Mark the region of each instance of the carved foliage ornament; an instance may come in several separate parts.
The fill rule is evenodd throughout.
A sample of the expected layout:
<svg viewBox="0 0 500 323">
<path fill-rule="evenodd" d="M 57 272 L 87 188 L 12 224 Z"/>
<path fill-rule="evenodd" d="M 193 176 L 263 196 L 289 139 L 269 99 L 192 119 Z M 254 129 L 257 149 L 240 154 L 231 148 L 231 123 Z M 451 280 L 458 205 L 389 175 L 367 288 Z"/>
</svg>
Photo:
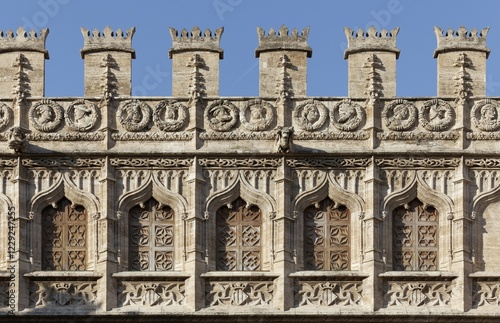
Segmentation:
<svg viewBox="0 0 500 323">
<path fill-rule="evenodd" d="M 250 131 L 261 131 L 269 129 L 274 119 L 275 113 L 274 111 L 275 109 L 273 105 L 260 99 L 251 100 L 246 103 L 240 116 L 240 121 L 244 128 Z"/>
<path fill-rule="evenodd" d="M 363 109 L 360 105 L 355 103 L 348 99 L 346 99 L 336 104 L 330 114 L 331 121 L 334 126 L 338 129 L 342 131 L 355 131 L 359 126 L 364 119 L 365 121 L 365 113 Z"/>
<path fill-rule="evenodd" d="M 455 117 L 455 113 L 452 107 L 446 102 L 442 100 L 438 99 L 433 99 L 424 103 L 419 112 L 419 116 L 420 122 L 425 129 L 431 131 L 441 131 L 448 130 L 453 123 Z"/>
<path fill-rule="evenodd" d="M 451 300 L 451 295 L 452 289 L 451 282 L 388 282 L 388 286 L 385 298 L 386 306 L 445 306 L 450 304 Z"/>
<path fill-rule="evenodd" d="M 2 103 L 0 103 L 0 131 L 3 131 L 9 123 L 12 118 L 12 113 L 11 108 L 9 108 L 6 104 Z"/>
<path fill-rule="evenodd" d="M 119 289 L 118 300 L 119 306 L 158 306 L 183 305 L 185 297 L 185 287 L 184 282 L 123 282 Z"/>
<path fill-rule="evenodd" d="M 30 298 L 33 306 L 36 307 L 59 306 L 76 306 L 95 305 L 97 294 L 96 282 L 62 282 L 40 281 L 33 283 L 32 290 Z"/>
<path fill-rule="evenodd" d="M 471 111 L 471 121 L 474 126 L 483 131 L 487 131 L 489 132 L 494 131 L 500 128 L 499 111 L 499 104 L 495 101 L 489 99 L 485 99 L 478 102 L 474 105 Z"/>
<path fill-rule="evenodd" d="M 188 119 L 188 108 L 181 103 L 173 101 L 164 100 L 159 103 L 156 107 L 153 117 L 154 122 L 160 130 L 169 132 L 178 130 L 183 127 Z"/>
<path fill-rule="evenodd" d="M 321 103 L 317 101 L 313 100 L 308 100 L 299 104 L 298 104 L 294 111 L 293 116 L 295 123 L 302 129 L 308 131 L 312 131 L 320 129 L 324 124 L 328 115 L 328 111 L 326 107 Z"/>
<path fill-rule="evenodd" d="M 127 131 L 136 132 L 146 130 L 150 125 L 152 113 L 151 108 L 145 103 L 141 102 L 138 100 L 129 100 L 119 107 L 117 115 L 120 123 Z"/>
<path fill-rule="evenodd" d="M 417 119 L 417 108 L 411 103 L 405 100 L 399 99 L 392 102 L 387 105 L 382 112 L 382 117 L 385 122 L 386 126 L 391 130 L 398 131 L 404 131 L 408 130 L 413 127 L 416 123 Z"/>
<path fill-rule="evenodd" d="M 96 124 L 99 116 L 98 113 L 98 109 L 96 105 L 86 100 L 77 100 L 68 107 L 65 118 L 66 122 L 70 129 L 82 132 L 88 131 L 92 129 Z"/>
<path fill-rule="evenodd" d="M 208 306 L 217 306 L 224 305 L 241 306 L 250 305 L 254 306 L 265 305 L 270 305 L 272 301 L 274 289 L 274 284 L 271 282 L 210 282 L 207 287 L 206 302 Z"/>
<path fill-rule="evenodd" d="M 61 126 L 63 119 L 63 108 L 57 103 L 53 101 L 47 99 L 43 99 L 32 106 L 29 112 L 29 119 L 31 124 L 38 130 L 44 132 L 50 132 L 54 131 Z"/>
<path fill-rule="evenodd" d="M 210 127 L 211 128 L 216 131 L 223 131 L 221 132 L 229 131 L 235 126 L 238 120 L 238 110 L 236 106 L 230 102 L 226 100 L 217 100 L 210 104 L 205 111 L 204 116 Z"/>
</svg>

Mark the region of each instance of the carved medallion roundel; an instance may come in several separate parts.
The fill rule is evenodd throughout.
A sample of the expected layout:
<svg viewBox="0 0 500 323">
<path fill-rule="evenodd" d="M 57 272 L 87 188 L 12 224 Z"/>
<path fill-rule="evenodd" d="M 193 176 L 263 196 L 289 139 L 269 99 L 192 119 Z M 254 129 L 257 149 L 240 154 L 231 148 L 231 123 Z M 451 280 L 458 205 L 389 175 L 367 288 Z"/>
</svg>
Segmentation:
<svg viewBox="0 0 500 323">
<path fill-rule="evenodd" d="M 96 124 L 99 117 L 98 113 L 98 109 L 96 105 L 88 101 L 84 100 L 77 100 L 68 107 L 65 119 L 70 129 L 82 132 L 88 131 L 92 129 Z"/>
<path fill-rule="evenodd" d="M 300 128 L 307 131 L 312 131 L 317 130 L 323 126 L 325 122 L 328 115 L 328 111 L 326 107 L 321 103 L 314 100 L 308 100 L 299 104 L 298 104 L 294 111 L 293 116 L 295 122 L 298 126 Z"/>
<path fill-rule="evenodd" d="M 386 125 L 390 130 L 399 131 L 405 131 L 411 129 L 416 123 L 418 118 L 417 109 L 413 104 L 405 100 L 398 99 L 398 100 L 392 102 L 387 105 L 382 112 L 382 117 Z"/>
<path fill-rule="evenodd" d="M 485 99 L 478 102 L 474 105 L 471 111 L 471 121 L 474 126 L 483 131 L 491 132 L 496 130 L 500 128 L 499 111 L 499 106 L 497 102 L 489 99 Z"/>
<path fill-rule="evenodd" d="M 53 101 L 45 99 L 43 99 L 32 106 L 29 112 L 29 119 L 31 124 L 38 130 L 44 132 L 51 132 L 55 130 L 61 126 L 63 119 L 63 109 L 60 105 Z"/>
<path fill-rule="evenodd" d="M 9 123 L 12 117 L 12 113 L 10 108 L 6 105 L 6 104 L 2 103 L 0 105 L 0 131 L 4 130 L 5 128 Z"/>
<path fill-rule="evenodd" d="M 184 126 L 188 118 L 188 110 L 186 106 L 179 102 L 165 100 L 162 101 L 156 106 L 153 117 L 154 122 L 160 130 L 170 132 L 178 130 Z"/>
<path fill-rule="evenodd" d="M 449 129 L 452 124 L 454 120 L 455 114 L 453 108 L 446 102 L 442 100 L 436 99 L 432 99 L 432 100 L 425 102 L 419 113 L 419 118 L 420 122 L 425 129 L 431 131 L 443 131 Z"/>
<path fill-rule="evenodd" d="M 226 100 L 217 100 L 210 104 L 205 111 L 204 116 L 210 127 L 211 128 L 216 131 L 223 131 L 221 132 L 229 131 L 235 126 L 238 120 L 238 110 L 236 106 L 230 102 Z"/>
<path fill-rule="evenodd" d="M 240 121 L 244 128 L 250 131 L 262 131 L 268 129 L 271 125 L 274 119 L 275 114 L 274 112 L 274 108 L 271 104 L 260 99 L 256 99 L 248 102 L 243 109 L 243 111 L 240 116 Z"/>
<path fill-rule="evenodd" d="M 138 100 L 129 100 L 119 107 L 117 115 L 121 125 L 128 131 L 135 132 L 146 130 L 150 124 L 152 113 L 151 108 L 145 103 L 141 102 Z"/>
<path fill-rule="evenodd" d="M 332 111 L 330 116 L 332 124 L 338 129 L 342 131 L 347 131 L 351 132 L 356 130 L 365 118 L 365 113 L 363 109 L 360 105 L 355 103 L 350 100 L 343 100 L 335 105 Z"/>
</svg>

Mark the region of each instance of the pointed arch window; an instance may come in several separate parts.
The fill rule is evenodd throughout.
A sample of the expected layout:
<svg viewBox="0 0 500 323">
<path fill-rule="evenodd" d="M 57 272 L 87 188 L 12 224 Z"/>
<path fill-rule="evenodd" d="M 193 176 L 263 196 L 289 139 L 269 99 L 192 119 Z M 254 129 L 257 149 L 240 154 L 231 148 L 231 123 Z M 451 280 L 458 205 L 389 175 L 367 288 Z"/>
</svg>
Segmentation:
<svg viewBox="0 0 500 323">
<path fill-rule="evenodd" d="M 137 271 L 164 271 L 173 270 L 174 262 L 174 225 L 175 215 L 173 209 L 169 206 L 158 202 L 153 198 L 151 198 L 143 204 L 133 207 L 129 213 L 129 264 L 130 270 Z"/>
<path fill-rule="evenodd" d="M 87 253 L 87 220 L 88 216 L 87 211 L 82 205 L 74 205 L 67 198 L 63 198 L 57 204 L 57 208 L 49 206 L 42 210 L 42 226 L 43 230 L 42 247 L 42 270 L 62 270 L 79 271 L 86 270 L 88 258 Z"/>
<path fill-rule="evenodd" d="M 248 271 L 261 270 L 261 237 L 262 213 L 259 207 L 254 205 L 247 206 L 247 203 L 243 199 L 238 198 L 230 205 L 224 206 L 219 209 L 216 214 L 217 252 L 216 264 L 217 270 L 228 271 L 243 270 Z"/>
<path fill-rule="evenodd" d="M 439 215 L 438 210 L 421 202 L 420 200 L 415 199 L 409 203 L 398 207 L 393 212 L 393 250 L 394 257 L 393 261 L 395 270 L 406 271 L 416 270 L 419 271 L 425 271 L 438 270 L 438 239 Z"/>
<path fill-rule="evenodd" d="M 310 206 L 304 210 L 304 264 L 305 270 L 350 270 L 350 211 L 346 206 L 337 204 L 328 197 L 320 202 Z"/>
</svg>

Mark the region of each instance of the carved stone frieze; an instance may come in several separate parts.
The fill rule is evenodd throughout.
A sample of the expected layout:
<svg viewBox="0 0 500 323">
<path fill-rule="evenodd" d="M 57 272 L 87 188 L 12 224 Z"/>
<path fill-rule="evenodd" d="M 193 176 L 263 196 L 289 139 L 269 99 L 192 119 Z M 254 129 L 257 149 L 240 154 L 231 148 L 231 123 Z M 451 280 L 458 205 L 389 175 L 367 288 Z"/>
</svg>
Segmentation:
<svg viewBox="0 0 500 323">
<path fill-rule="evenodd" d="M 489 307 L 494 308 L 498 308 L 500 305 L 500 282 L 496 281 L 473 281 L 473 308 L 485 308 Z"/>
<path fill-rule="evenodd" d="M 305 158 L 303 159 L 287 159 L 286 162 L 289 167 L 309 167 L 313 168 L 330 167 L 368 167 L 371 163 L 371 159 L 367 158 L 339 158 L 319 159 Z"/>
<path fill-rule="evenodd" d="M 29 118 L 30 122 L 38 131 L 45 132 L 51 132 L 55 131 L 62 126 L 63 121 L 64 117 L 64 112 L 62 107 L 57 103 L 51 100 L 43 99 L 36 103 L 30 108 L 29 113 Z"/>
<path fill-rule="evenodd" d="M 473 182 L 477 188 L 477 193 L 481 193 L 486 192 L 492 190 L 500 185 L 500 169 L 496 170 L 488 169 L 471 169 L 469 175 Z"/>
<path fill-rule="evenodd" d="M 173 101 L 163 100 L 156 107 L 154 112 L 153 119 L 155 124 L 161 131 L 165 131 L 169 132 L 176 131 L 182 128 L 187 122 L 189 118 L 189 112 L 187 107 L 181 103 Z"/>
<path fill-rule="evenodd" d="M 305 132 L 300 132 L 294 133 L 293 138 L 299 140 L 368 140 L 370 137 L 370 133 L 366 131 L 347 132 L 343 131 L 339 132 L 323 131 L 309 132 L 303 131 Z"/>
<path fill-rule="evenodd" d="M 113 133 L 111 136 L 113 140 L 118 141 L 187 141 L 191 140 L 194 136 L 192 132 L 162 132 L 135 132 Z"/>
<path fill-rule="evenodd" d="M 189 167 L 193 164 L 193 159 L 183 158 L 110 158 L 110 165 L 117 167 L 171 167 Z"/>
<path fill-rule="evenodd" d="M 206 306 L 271 306 L 274 293 L 274 283 L 266 281 L 264 282 L 253 281 L 245 282 L 247 281 L 227 282 L 211 281 L 207 283 L 206 290 Z"/>
<path fill-rule="evenodd" d="M 396 158 L 391 159 L 385 158 L 377 158 L 375 161 L 376 165 L 380 167 L 386 167 L 409 168 L 438 168 L 445 167 L 452 168 L 457 167 L 460 163 L 460 158 Z"/>
<path fill-rule="evenodd" d="M 421 132 L 413 131 L 411 132 L 385 132 L 377 133 L 377 138 L 381 140 L 456 140 L 460 138 L 460 133 L 456 131 L 431 132 Z"/>
<path fill-rule="evenodd" d="M 12 110 L 8 105 L 4 103 L 0 103 L 0 131 L 3 131 L 9 124 L 12 120 L 12 114 L 13 116 Z"/>
<path fill-rule="evenodd" d="M 418 114 L 417 109 L 414 104 L 406 100 L 398 99 L 386 105 L 382 112 L 382 117 L 388 129 L 395 131 L 405 131 L 410 129 L 415 126 L 418 119 Z"/>
<path fill-rule="evenodd" d="M 324 125 L 326 120 L 328 116 L 328 110 L 321 102 L 313 100 L 308 100 L 303 102 L 298 103 L 294 110 L 293 115 L 294 121 L 300 129 L 308 131 L 314 131 L 320 129 Z"/>
<path fill-rule="evenodd" d="M 301 192 L 312 189 L 318 186 L 324 180 L 327 175 L 326 171 L 318 169 L 297 169 L 295 173 L 299 187 L 299 189 Z"/>
<path fill-rule="evenodd" d="M 430 170 L 419 170 L 417 173 L 424 182 L 426 182 L 429 187 L 434 190 L 442 193 L 447 195 L 449 194 L 453 194 L 454 182 L 453 183 L 454 177 L 454 170 L 440 169 L 434 169 Z"/>
<path fill-rule="evenodd" d="M 57 168 L 64 167 L 102 167 L 104 164 L 104 159 L 98 158 L 68 158 L 40 158 L 22 159 L 22 165 L 26 167 L 53 167 Z"/>
<path fill-rule="evenodd" d="M 229 131 L 234 128 L 239 118 L 239 113 L 238 109 L 234 104 L 227 100 L 216 100 L 209 105 L 205 110 L 204 117 L 211 129 L 217 131 L 224 132 Z"/>
<path fill-rule="evenodd" d="M 410 169 L 391 169 L 387 170 L 381 170 L 381 178 L 383 182 L 387 187 L 388 194 L 393 192 L 402 190 L 410 184 L 415 175 L 415 171 Z"/>
<path fill-rule="evenodd" d="M 98 106 L 86 100 L 77 100 L 68 107 L 65 117 L 66 123 L 70 129 L 77 131 L 82 132 L 90 131 L 97 123 L 99 118 L 99 111 Z"/>
<path fill-rule="evenodd" d="M 18 159 L 12 158 L 0 158 L 0 166 L 3 167 L 14 167 L 18 165 Z"/>
<path fill-rule="evenodd" d="M 120 283 L 118 291 L 118 307 L 135 306 L 161 306 L 184 305 L 185 301 L 185 286 L 184 282 L 172 281 L 173 282 L 163 281 L 152 281 L 148 282 L 140 281 L 124 281 Z"/>
<path fill-rule="evenodd" d="M 436 132 L 448 130 L 453 124 L 455 120 L 455 112 L 451 105 L 444 101 L 439 99 L 433 99 L 424 103 L 419 112 L 419 119 L 420 123 L 426 130 L 431 131 L 436 131 Z"/>
<path fill-rule="evenodd" d="M 272 131 L 266 131 L 244 132 L 221 132 L 208 131 L 200 133 L 199 137 L 203 140 L 224 140 L 222 141 L 229 140 L 276 140 L 276 133 Z"/>
<path fill-rule="evenodd" d="M 364 109 L 358 104 L 347 99 L 336 104 L 330 114 L 330 118 L 333 125 L 338 129 L 342 131 L 352 132 L 357 130 L 361 123 L 365 121 L 366 115 Z"/>
<path fill-rule="evenodd" d="M 403 307 L 404 306 L 419 307 L 424 306 L 448 306 L 451 304 L 452 294 L 452 283 L 449 281 L 438 282 L 430 281 L 387 281 L 385 288 L 385 295 L 384 300 L 387 307 L 399 306 Z"/>
<path fill-rule="evenodd" d="M 120 105 L 117 112 L 117 116 L 120 123 L 126 131 L 135 132 L 143 131 L 147 129 L 151 126 L 151 121 L 152 111 L 150 107 L 145 103 L 135 99 L 127 101 Z"/>
<path fill-rule="evenodd" d="M 101 141 L 105 139 L 105 134 L 102 132 L 82 133 L 84 132 L 60 132 L 56 133 L 27 133 L 26 138 L 30 141 Z"/>
<path fill-rule="evenodd" d="M 34 281 L 31 285 L 30 298 L 32 307 L 45 307 L 78 306 L 96 306 L 97 290 L 97 285 L 95 282 L 83 281 L 61 281 L 57 282 L 51 281 Z"/>
<path fill-rule="evenodd" d="M 220 167 L 224 168 L 229 167 L 265 167 L 274 168 L 279 166 L 282 164 L 282 160 L 277 158 L 251 158 L 247 159 L 227 158 L 200 158 L 198 161 L 199 165 L 205 167 Z"/>
<path fill-rule="evenodd" d="M 246 130 L 251 131 L 261 131 L 268 130 L 271 126 L 275 118 L 275 107 L 271 104 L 267 102 L 260 99 L 255 99 L 247 102 L 244 107 L 240 115 L 240 121 L 242 125 Z"/>
<path fill-rule="evenodd" d="M 468 133 L 466 134 L 466 138 L 469 140 L 500 140 L 500 132 L 474 132 L 472 133 Z"/>
<path fill-rule="evenodd" d="M 500 168 L 500 159 L 490 158 L 479 158 L 477 159 L 466 159 L 465 161 L 465 165 L 469 167 L 491 168 Z"/>
<path fill-rule="evenodd" d="M 306 306 L 354 306 L 363 305 L 363 283 L 360 281 L 298 281 L 295 285 L 295 307 Z"/>
</svg>

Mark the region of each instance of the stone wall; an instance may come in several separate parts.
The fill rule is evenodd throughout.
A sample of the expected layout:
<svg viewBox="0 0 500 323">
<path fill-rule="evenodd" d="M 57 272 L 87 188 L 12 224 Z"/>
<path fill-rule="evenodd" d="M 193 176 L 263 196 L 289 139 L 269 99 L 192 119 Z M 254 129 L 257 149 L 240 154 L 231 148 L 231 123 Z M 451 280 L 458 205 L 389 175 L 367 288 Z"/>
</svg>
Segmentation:
<svg viewBox="0 0 500 323">
<path fill-rule="evenodd" d="M 438 31 L 438 97 L 420 98 L 396 97 L 396 30 L 346 31 L 349 44 L 344 57 L 349 60 L 349 98 L 307 96 L 306 63 L 312 52 L 306 41 L 310 29 L 289 32 L 283 25 L 278 31 L 258 29 L 261 79 L 260 97 L 218 97 L 218 64 L 223 55 L 220 43 L 223 29 L 182 31 L 172 29 L 173 97 L 130 97 L 133 28 L 126 32 L 107 29 L 91 33 L 84 28 L 85 98 L 48 98 L 43 95 L 43 59 L 48 57 L 44 44 L 47 32 L 26 34 L 23 29 L 0 38 L 0 54 L 3 88 L 0 103 L 0 257 L 0 319 L 16 314 L 56 320 L 93 315 L 95 320 L 114 321 L 121 315 L 140 315 L 143 320 L 212 321 L 237 320 L 284 321 L 367 320 L 385 322 L 411 317 L 414 321 L 440 320 L 494 321 L 500 301 L 500 265 L 496 243 L 500 182 L 498 98 L 485 97 L 484 77 L 479 76 L 489 52 L 485 43 L 486 32 Z"/>
</svg>

